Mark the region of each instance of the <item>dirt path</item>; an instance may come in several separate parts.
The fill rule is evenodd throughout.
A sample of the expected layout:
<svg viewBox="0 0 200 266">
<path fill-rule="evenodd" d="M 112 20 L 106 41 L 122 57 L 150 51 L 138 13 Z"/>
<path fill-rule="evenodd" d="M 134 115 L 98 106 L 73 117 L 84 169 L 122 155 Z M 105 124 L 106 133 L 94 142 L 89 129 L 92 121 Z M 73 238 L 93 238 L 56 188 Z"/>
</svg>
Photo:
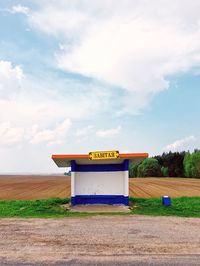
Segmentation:
<svg viewBox="0 0 200 266">
<path fill-rule="evenodd" d="M 32 265 L 131 265 L 149 265 L 150 261 L 154 265 L 200 265 L 200 219 L 188 218 L 164 217 L 126 216 L 97 216 L 93 217 L 54 219 L 0 219 L 0 265 Z"/>
</svg>

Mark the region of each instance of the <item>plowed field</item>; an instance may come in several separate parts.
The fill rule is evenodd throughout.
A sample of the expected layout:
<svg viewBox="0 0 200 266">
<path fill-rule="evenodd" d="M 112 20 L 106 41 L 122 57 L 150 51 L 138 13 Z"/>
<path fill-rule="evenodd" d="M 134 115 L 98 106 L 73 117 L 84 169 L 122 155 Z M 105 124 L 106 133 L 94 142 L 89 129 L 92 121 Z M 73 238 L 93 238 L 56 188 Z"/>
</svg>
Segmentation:
<svg viewBox="0 0 200 266">
<path fill-rule="evenodd" d="M 70 178 L 66 176 L 40 176 L 28 175 L 26 176 L 0 176 L 0 199 L 23 199 L 27 200 L 32 199 L 43 199 L 51 197 L 70 197 Z"/>
<path fill-rule="evenodd" d="M 43 199 L 51 197 L 70 197 L 70 177 L 64 176 L 36 176 L 32 175 L 22 176 L 0 176 L 0 199 Z M 200 196 L 200 179 L 174 178 L 134 178 L 129 180 L 129 192 L 130 196 L 137 197 L 143 197 L 147 198 L 152 197 L 158 197 L 164 195 L 168 195 L 173 197 L 186 196 Z"/>
<path fill-rule="evenodd" d="M 158 197 L 164 195 L 168 195 L 172 197 L 189 196 L 200 196 L 200 179 L 182 178 L 131 178 L 133 179 L 129 179 L 129 192 L 130 196 L 146 198 L 154 197 Z"/>
</svg>

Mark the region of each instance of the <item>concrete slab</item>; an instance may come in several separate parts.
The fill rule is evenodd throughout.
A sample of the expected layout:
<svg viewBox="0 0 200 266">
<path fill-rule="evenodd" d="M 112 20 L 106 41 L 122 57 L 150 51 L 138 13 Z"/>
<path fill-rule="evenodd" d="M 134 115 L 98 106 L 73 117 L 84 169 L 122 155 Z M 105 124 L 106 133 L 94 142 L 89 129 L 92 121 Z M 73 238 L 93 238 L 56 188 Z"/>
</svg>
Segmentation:
<svg viewBox="0 0 200 266">
<path fill-rule="evenodd" d="M 90 212 L 88 213 L 97 212 L 101 212 L 105 213 L 112 212 L 130 212 L 129 206 L 127 206 L 120 204 L 111 205 L 103 204 L 86 204 L 84 205 L 76 205 L 71 207 L 70 211 L 75 212 Z"/>
</svg>

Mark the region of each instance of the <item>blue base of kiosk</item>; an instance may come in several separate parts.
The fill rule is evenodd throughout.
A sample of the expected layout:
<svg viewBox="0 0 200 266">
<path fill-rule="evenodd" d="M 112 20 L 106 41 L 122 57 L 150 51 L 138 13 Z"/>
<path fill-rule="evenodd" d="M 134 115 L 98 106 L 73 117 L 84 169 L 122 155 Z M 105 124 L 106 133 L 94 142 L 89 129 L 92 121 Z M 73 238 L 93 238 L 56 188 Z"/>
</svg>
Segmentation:
<svg viewBox="0 0 200 266">
<path fill-rule="evenodd" d="M 122 204 L 128 206 L 129 202 L 129 198 L 128 196 L 116 195 L 76 195 L 78 196 L 71 197 L 71 205 L 73 206 L 79 204 Z"/>
</svg>

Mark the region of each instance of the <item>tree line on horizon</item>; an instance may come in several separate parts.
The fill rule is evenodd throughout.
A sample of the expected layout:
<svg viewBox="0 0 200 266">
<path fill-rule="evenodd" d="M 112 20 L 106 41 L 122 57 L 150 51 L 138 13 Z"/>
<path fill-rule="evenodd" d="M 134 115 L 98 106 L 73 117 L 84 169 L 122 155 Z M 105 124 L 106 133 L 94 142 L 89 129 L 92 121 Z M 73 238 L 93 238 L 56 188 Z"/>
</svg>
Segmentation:
<svg viewBox="0 0 200 266">
<path fill-rule="evenodd" d="M 184 152 L 171 152 L 165 153 L 165 152 L 161 155 L 159 155 L 144 159 L 143 161 L 137 164 L 129 164 L 129 178 L 136 177 L 181 177 L 196 178 L 200 178 L 200 150 L 195 149 L 193 153 L 182 151 Z"/>
</svg>

